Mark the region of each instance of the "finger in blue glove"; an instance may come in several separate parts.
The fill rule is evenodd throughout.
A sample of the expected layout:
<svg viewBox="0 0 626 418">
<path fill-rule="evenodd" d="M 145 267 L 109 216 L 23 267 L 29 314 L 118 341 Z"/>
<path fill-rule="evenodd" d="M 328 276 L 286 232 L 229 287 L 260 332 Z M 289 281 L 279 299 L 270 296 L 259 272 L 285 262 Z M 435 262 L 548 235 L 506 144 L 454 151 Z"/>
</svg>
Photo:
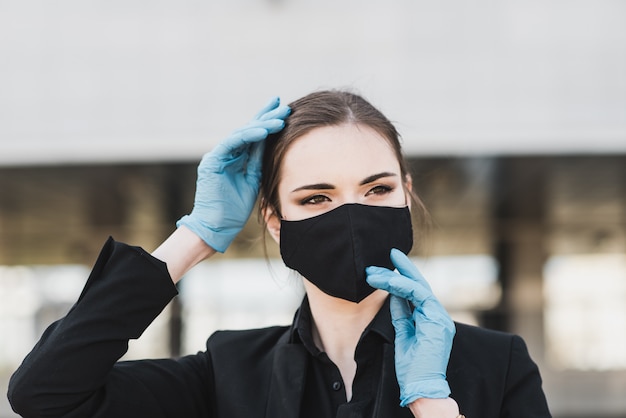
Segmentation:
<svg viewBox="0 0 626 418">
<path fill-rule="evenodd" d="M 258 194 L 264 144 L 264 139 L 270 134 L 278 132 L 283 128 L 290 111 L 289 106 L 281 106 L 279 98 L 275 97 L 260 111 L 250 123 L 235 131 L 227 138 L 220 143 L 210 152 L 204 155 L 198 167 L 198 174 L 193 211 L 179 220 L 176 225 L 187 227 L 217 251 L 224 252 L 248 220 Z"/>
<path fill-rule="evenodd" d="M 398 272 L 384 268 L 372 266 L 366 268 L 367 280 L 371 286 L 388 291 L 391 295 L 390 308 L 393 326 L 396 332 L 395 343 L 395 354 L 396 372 L 400 389 L 401 405 L 405 406 L 419 398 L 445 398 L 451 393 L 446 378 L 446 370 L 455 331 L 454 323 L 432 292 L 431 288 L 417 268 L 406 255 L 397 249 L 392 249 L 390 257 Z"/>
</svg>

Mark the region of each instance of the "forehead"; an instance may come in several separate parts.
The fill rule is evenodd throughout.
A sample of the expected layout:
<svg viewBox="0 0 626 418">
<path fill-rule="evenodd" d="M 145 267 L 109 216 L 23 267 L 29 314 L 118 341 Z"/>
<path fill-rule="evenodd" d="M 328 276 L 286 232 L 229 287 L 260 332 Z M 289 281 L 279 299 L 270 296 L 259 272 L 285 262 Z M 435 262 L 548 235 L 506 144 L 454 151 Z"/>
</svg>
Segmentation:
<svg viewBox="0 0 626 418">
<path fill-rule="evenodd" d="M 342 177 L 359 176 L 363 177 L 382 171 L 400 172 L 400 166 L 390 142 L 372 128 L 366 126 L 354 124 L 344 124 L 336 126 L 328 126 L 315 128 L 293 142 L 285 154 L 281 169 L 281 178 L 290 182 L 295 181 L 330 181 L 329 177 L 344 176 Z"/>
</svg>

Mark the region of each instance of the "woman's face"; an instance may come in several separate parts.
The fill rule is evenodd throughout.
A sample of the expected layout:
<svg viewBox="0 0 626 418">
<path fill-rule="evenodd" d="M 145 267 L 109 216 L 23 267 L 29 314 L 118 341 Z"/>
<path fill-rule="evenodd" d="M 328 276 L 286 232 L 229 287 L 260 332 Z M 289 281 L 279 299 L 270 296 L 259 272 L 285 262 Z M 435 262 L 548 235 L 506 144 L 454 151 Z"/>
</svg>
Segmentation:
<svg viewBox="0 0 626 418">
<path fill-rule="evenodd" d="M 388 141 L 374 130 L 363 125 L 344 124 L 317 128 L 297 139 L 288 149 L 282 162 L 281 175 L 278 191 L 281 213 L 285 220 L 300 220 L 324 213 L 346 203 L 356 203 L 369 205 L 401 207 L 408 204 L 409 199 L 404 187 L 408 179 L 402 178 L 399 163 Z"/>
</svg>

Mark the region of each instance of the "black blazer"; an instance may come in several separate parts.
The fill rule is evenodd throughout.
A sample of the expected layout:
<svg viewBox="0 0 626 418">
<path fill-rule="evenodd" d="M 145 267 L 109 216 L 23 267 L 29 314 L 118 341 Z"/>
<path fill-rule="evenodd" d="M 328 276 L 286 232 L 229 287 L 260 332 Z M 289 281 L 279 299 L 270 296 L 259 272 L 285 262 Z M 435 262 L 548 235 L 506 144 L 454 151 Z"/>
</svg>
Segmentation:
<svg viewBox="0 0 626 418">
<path fill-rule="evenodd" d="M 24 417 L 127 417 L 174 418 L 215 417 L 226 418 L 297 417 L 304 387 L 304 372 L 310 356 L 302 344 L 290 342 L 291 327 L 273 327 L 255 330 L 217 332 L 208 339 L 206 352 L 175 359 L 116 362 L 126 352 L 128 339 L 137 338 L 176 293 L 164 264 L 137 247 L 131 247 L 109 240 L 104 247 L 81 295 L 66 317 L 51 325 L 11 379 L 8 394 L 13 409 Z M 524 417 L 550 417 L 537 367 L 530 358 L 522 338 L 458 323 L 447 374 L 453 397 L 467 418 Z M 374 417 L 412 417 L 409 409 L 399 407 L 399 391 L 393 364 L 393 343 L 383 347 L 384 365 L 374 411 Z"/>
</svg>

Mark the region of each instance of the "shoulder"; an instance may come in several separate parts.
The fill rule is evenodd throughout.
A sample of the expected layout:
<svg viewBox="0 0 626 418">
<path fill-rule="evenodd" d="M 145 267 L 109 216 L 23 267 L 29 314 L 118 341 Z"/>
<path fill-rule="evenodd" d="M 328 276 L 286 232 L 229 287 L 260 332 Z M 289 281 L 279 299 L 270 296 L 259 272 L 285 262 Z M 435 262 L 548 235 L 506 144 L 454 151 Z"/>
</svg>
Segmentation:
<svg viewBox="0 0 626 418">
<path fill-rule="evenodd" d="M 526 363 L 530 366 L 534 364 L 531 359 L 524 341 L 520 336 L 510 333 L 492 330 L 475 326 L 460 323 L 456 323 L 456 334 L 454 338 L 450 360 L 450 364 L 460 368 L 474 367 L 482 368 L 486 366 L 488 370 L 505 372 L 513 364 L 520 366 Z"/>
<path fill-rule="evenodd" d="M 491 360 L 495 360 L 500 357 L 504 360 L 509 358 L 512 350 L 519 350 L 526 351 L 526 345 L 524 341 L 520 336 L 511 333 L 493 330 L 461 323 L 455 323 L 456 327 L 456 332 L 453 343 L 453 350 L 459 350 L 463 352 L 464 356 L 475 354 L 481 356 L 489 356 Z"/>
<path fill-rule="evenodd" d="M 281 360 L 281 347 L 289 346 L 290 327 L 271 327 L 267 328 L 235 331 L 217 331 L 208 339 L 206 353 L 212 372 L 214 381 L 220 383 L 215 386 L 217 400 L 223 397 L 230 399 L 234 396 L 259 392 L 259 388 L 269 386 L 271 372 L 277 359 Z M 244 398 L 240 402 L 245 402 Z"/>
<path fill-rule="evenodd" d="M 253 329 L 237 330 L 218 330 L 209 337 L 208 344 L 219 344 L 225 341 L 257 340 L 259 339 L 264 340 L 274 340 L 279 339 L 291 330 L 291 326 L 273 326 L 269 327 Z"/>
<path fill-rule="evenodd" d="M 238 330 L 218 331 L 211 335 L 207 342 L 207 350 L 215 359 L 215 356 L 240 357 L 245 357 L 250 355 L 257 356 L 271 353 L 277 346 L 288 342 L 291 330 L 291 326 L 274 326 L 265 328 L 242 330 Z"/>
<path fill-rule="evenodd" d="M 456 328 L 456 334 L 454 339 L 454 343 L 460 345 L 465 345 L 467 344 L 475 346 L 477 345 L 482 346 L 486 345 L 490 347 L 494 345 L 508 345 L 520 337 L 514 334 L 461 323 L 455 322 Z"/>
</svg>

